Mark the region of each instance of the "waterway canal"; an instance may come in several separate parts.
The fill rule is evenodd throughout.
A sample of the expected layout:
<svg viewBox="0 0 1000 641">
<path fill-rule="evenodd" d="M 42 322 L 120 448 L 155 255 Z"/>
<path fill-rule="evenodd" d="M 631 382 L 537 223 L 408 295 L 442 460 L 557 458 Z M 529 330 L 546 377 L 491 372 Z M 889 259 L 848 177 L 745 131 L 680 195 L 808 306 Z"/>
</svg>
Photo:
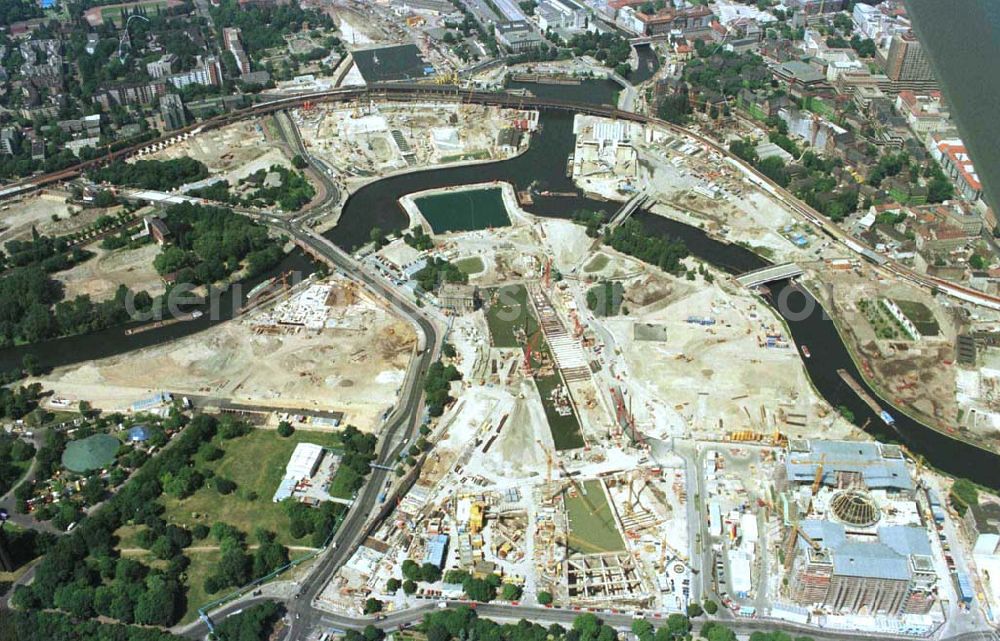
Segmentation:
<svg viewBox="0 0 1000 641">
<path fill-rule="evenodd" d="M 572 116 L 559 112 L 543 112 L 540 129 L 526 152 L 513 159 L 490 163 L 417 172 L 384 179 L 363 187 L 348 199 L 337 227 L 326 234 L 329 239 L 348 250 L 367 241 L 373 225 L 392 230 L 404 226 L 406 218 L 397 202 L 401 196 L 418 191 L 477 182 L 508 181 L 520 191 L 534 184 L 551 191 L 576 193 L 573 197 L 536 197 L 533 205 L 524 209 L 541 216 L 567 218 L 577 209 L 614 211 L 619 204 L 585 198 L 566 176 L 566 159 L 573 149 Z M 881 404 L 895 416 L 895 429 L 889 429 L 844 382 L 836 371 L 844 369 L 874 397 L 879 398 L 865 383 L 832 322 L 815 299 L 795 284 L 771 283 L 769 301 L 785 301 L 784 307 L 797 312 L 808 309 L 809 313 L 786 315 L 785 320 L 797 345 L 808 345 L 814 357 L 803 362 L 817 390 L 834 407 L 843 405 L 851 410 L 860 425 L 869 420 L 868 433 L 883 440 L 902 440 L 913 452 L 923 455 L 928 463 L 948 473 L 969 478 L 988 487 L 1000 489 L 1000 457 L 937 432 L 911 419 L 880 399 Z M 745 248 L 713 239 L 699 229 L 640 210 L 635 216 L 650 232 L 683 239 L 692 254 L 731 274 L 735 274 L 766 266 L 768 262 Z"/>
</svg>

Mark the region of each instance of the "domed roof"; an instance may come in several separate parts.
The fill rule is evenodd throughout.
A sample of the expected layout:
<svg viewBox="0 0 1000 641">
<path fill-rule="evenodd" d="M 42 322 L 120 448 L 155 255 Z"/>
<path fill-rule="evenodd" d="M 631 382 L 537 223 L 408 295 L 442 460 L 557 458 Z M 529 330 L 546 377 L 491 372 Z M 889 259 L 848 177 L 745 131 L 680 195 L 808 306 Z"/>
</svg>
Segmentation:
<svg viewBox="0 0 1000 641">
<path fill-rule="evenodd" d="M 837 493 L 831 500 L 831 509 L 838 520 L 850 525 L 865 527 L 875 524 L 880 519 L 880 511 L 871 496 L 865 492 L 857 490 L 848 490 Z"/>
</svg>

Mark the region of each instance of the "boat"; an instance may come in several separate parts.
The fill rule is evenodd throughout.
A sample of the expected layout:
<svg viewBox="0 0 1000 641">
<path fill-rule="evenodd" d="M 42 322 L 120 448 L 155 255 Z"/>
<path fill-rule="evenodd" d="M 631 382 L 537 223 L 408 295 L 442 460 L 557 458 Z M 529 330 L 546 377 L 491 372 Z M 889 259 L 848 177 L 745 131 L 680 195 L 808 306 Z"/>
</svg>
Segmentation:
<svg viewBox="0 0 1000 641">
<path fill-rule="evenodd" d="M 837 373 L 848 385 L 880 418 L 887 426 L 895 426 L 895 420 L 893 416 L 883 409 L 867 391 L 844 369 L 838 369 Z"/>
<path fill-rule="evenodd" d="M 801 350 L 806 359 L 811 358 L 811 353 L 806 345 L 802 345 Z"/>
</svg>

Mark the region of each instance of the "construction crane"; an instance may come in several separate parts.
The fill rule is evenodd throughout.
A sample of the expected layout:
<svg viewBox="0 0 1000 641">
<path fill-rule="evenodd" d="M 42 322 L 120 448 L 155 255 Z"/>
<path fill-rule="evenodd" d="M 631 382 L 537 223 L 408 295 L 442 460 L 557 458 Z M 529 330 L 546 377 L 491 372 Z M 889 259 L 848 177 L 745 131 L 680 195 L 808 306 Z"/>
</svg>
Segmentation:
<svg viewBox="0 0 1000 641">
<path fill-rule="evenodd" d="M 825 453 L 821 458 L 815 473 L 811 489 L 812 496 L 816 495 L 823 479 L 824 469 L 824 465 L 826 458 Z"/>
<path fill-rule="evenodd" d="M 786 544 L 784 564 L 784 571 L 786 575 L 790 571 L 794 561 L 795 545 L 800 536 L 816 551 L 821 550 L 821 546 L 801 529 L 797 522 L 792 527 L 787 544 Z"/>
<path fill-rule="evenodd" d="M 553 456 L 550 449 L 544 444 L 540 440 L 536 439 L 536 443 L 540 446 L 545 454 L 546 458 L 547 467 L 546 472 L 546 484 L 551 483 L 552 479 Z"/>
</svg>

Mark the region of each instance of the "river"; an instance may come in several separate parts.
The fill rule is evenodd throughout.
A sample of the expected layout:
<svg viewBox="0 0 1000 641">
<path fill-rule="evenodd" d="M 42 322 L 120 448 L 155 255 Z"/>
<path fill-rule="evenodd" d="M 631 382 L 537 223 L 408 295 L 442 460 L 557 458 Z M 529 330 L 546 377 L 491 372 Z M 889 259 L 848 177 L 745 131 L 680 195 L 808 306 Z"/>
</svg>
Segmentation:
<svg viewBox="0 0 1000 641">
<path fill-rule="evenodd" d="M 1000 211 L 1000 140 L 996 124 L 997 109 L 1000 105 L 1000 3 L 996 0 L 906 0 L 906 6 L 919 40 L 928 52 L 943 92 L 951 106 L 951 112 L 982 181 L 987 200 L 995 211 Z"/>
<path fill-rule="evenodd" d="M 510 160 L 409 173 L 380 180 L 359 189 L 346 202 L 338 225 L 325 235 L 346 250 L 367 242 L 372 228 L 395 229 L 404 227 L 408 220 L 396 201 L 407 193 L 477 182 L 508 181 L 521 191 L 532 184 L 554 191 L 577 193 L 575 197 L 536 197 L 533 205 L 524 209 L 539 216 L 569 218 L 576 209 L 615 211 L 620 204 L 589 199 L 582 195 L 565 173 L 566 159 L 573 152 L 572 115 L 560 112 L 543 112 L 539 130 L 526 152 Z M 1000 488 L 1000 457 L 937 432 L 909 418 L 886 403 L 880 402 L 896 419 L 895 430 L 888 428 L 870 408 L 848 387 L 836 372 L 843 368 L 874 397 L 879 398 L 864 382 L 834 326 L 817 301 L 801 288 L 786 281 L 770 285 L 773 300 L 785 300 L 789 309 L 796 311 L 810 308 L 811 313 L 784 318 L 797 345 L 808 345 L 815 356 L 803 361 L 812 381 L 821 395 L 834 407 L 844 405 L 853 412 L 858 423 L 863 424 L 870 419 L 867 432 L 882 440 L 903 441 L 915 453 L 923 455 L 928 463 L 948 473 L 965 477 L 992 488 Z M 634 215 L 650 232 L 683 239 L 692 254 L 731 274 L 735 274 L 766 266 L 768 262 L 745 248 L 713 239 L 697 228 L 640 210 Z"/>
<path fill-rule="evenodd" d="M 132 351 L 185 337 L 204 330 L 234 317 L 247 294 L 255 285 L 287 271 L 305 278 L 316 270 L 316 266 L 297 248 L 290 253 L 273 269 L 262 275 L 222 291 L 218 298 L 217 313 L 212 313 L 207 306 L 194 307 L 190 308 L 204 310 L 203 315 L 199 318 L 127 335 L 126 328 L 141 326 L 145 323 L 135 323 L 125 326 L 118 326 L 87 334 L 70 336 L 39 343 L 0 350 L 0 371 L 6 371 L 21 366 L 25 354 L 33 354 L 42 366 L 48 368 L 95 360 Z"/>
<path fill-rule="evenodd" d="M 397 202 L 401 196 L 423 190 L 490 181 L 507 181 L 524 190 L 532 185 L 557 192 L 575 192 L 573 197 L 537 197 L 528 211 L 539 216 L 569 218 L 576 209 L 615 211 L 620 204 L 590 199 L 582 195 L 566 174 L 566 162 L 574 147 L 573 116 L 562 112 L 542 112 L 541 127 L 524 153 L 509 160 L 419 171 L 380 179 L 359 189 L 346 200 L 339 224 L 325 235 L 347 251 L 368 242 L 372 228 L 401 229 L 407 225 L 407 218 Z M 1000 489 L 1000 457 L 938 433 L 881 403 L 896 416 L 896 432 L 888 430 L 861 399 L 837 376 L 837 369 L 845 369 L 874 396 L 878 397 L 863 381 L 835 327 L 812 297 L 796 285 L 787 282 L 770 284 L 773 300 L 786 300 L 788 309 L 799 310 L 809 305 L 812 313 L 785 318 L 796 344 L 809 346 L 814 356 L 803 362 L 819 393 L 834 407 L 844 405 L 851 409 L 860 424 L 871 418 L 868 430 L 875 438 L 904 440 L 913 452 L 923 455 L 930 464 L 950 474 L 962 476 L 992 488 Z M 45 366 L 58 366 L 98 359 L 181 338 L 233 317 L 232 295 L 224 296 L 220 314 L 128 336 L 120 328 L 0 351 L 0 369 L 19 365 L 25 353 L 34 353 Z M 692 254 L 733 275 L 767 265 L 767 261 L 740 246 L 715 240 L 696 228 L 642 211 L 634 215 L 650 232 L 683 239 Z M 540 95 L 556 95 L 567 99 L 567 93 L 594 102 L 607 102 L 617 86 L 604 81 L 573 86 L 539 85 L 530 88 Z M 312 273 L 313 265 L 296 250 L 272 274 L 288 270 Z M 269 276 L 263 276 L 243 286 L 244 292 Z"/>
</svg>

